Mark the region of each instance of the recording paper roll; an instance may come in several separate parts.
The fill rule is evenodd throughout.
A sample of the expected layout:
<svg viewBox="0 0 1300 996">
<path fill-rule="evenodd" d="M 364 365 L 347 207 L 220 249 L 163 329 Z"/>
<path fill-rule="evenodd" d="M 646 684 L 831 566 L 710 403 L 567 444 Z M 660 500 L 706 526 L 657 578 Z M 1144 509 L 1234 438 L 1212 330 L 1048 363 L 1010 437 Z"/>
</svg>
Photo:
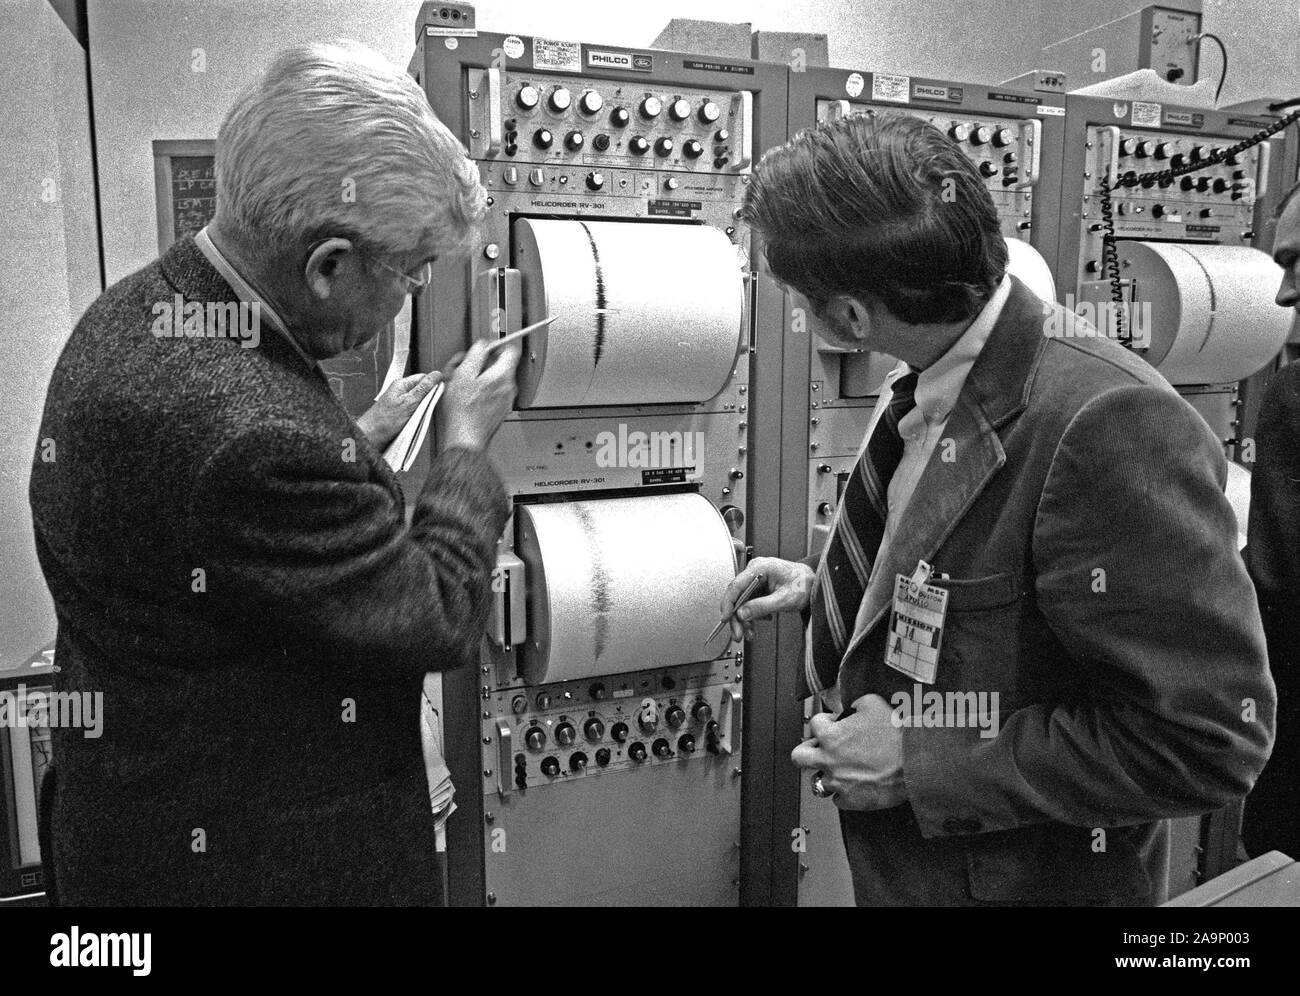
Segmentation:
<svg viewBox="0 0 1300 996">
<path fill-rule="evenodd" d="M 524 678 L 531 684 L 707 660 L 717 655 L 730 638 L 724 631 L 705 648 L 704 640 L 718 623 L 720 598 L 735 574 L 735 557 L 729 531 L 710 501 L 696 493 L 516 506 L 517 551 L 526 564 L 528 592 L 528 635 L 522 650 Z"/>
<path fill-rule="evenodd" d="M 706 402 L 726 384 L 739 347 L 743 308 L 743 280 L 737 249 L 719 230 L 703 225 L 528 219 L 514 224 L 514 264 L 522 273 L 527 324 L 555 314 L 560 317 L 548 329 L 532 334 L 520 365 L 518 407 L 531 408 Z"/>
<path fill-rule="evenodd" d="M 1132 264 L 1123 274 L 1134 282 L 1136 301 L 1128 320 L 1139 346 L 1144 334 L 1149 335 L 1149 349 L 1145 358 L 1173 384 L 1207 384 L 1236 382 L 1258 371 L 1282 349 L 1290 327 L 1292 312 L 1275 306 L 1274 299 L 1283 271 L 1265 253 L 1249 247 L 1147 242 L 1121 242 L 1120 255 Z"/>
<path fill-rule="evenodd" d="M 1057 303 L 1054 277 L 1047 263 L 1034 247 L 1028 243 L 1017 239 L 1004 239 L 1007 245 L 1009 258 L 1009 272 L 1021 280 L 1031 291 L 1044 300 L 1051 303 Z"/>
</svg>

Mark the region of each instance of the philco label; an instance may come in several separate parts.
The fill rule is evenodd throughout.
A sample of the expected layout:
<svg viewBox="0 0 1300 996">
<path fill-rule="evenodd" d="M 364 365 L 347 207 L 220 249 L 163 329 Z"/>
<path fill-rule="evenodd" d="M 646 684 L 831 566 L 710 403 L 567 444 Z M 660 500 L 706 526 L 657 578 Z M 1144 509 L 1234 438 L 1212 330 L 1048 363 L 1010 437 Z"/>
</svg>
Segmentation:
<svg viewBox="0 0 1300 996">
<path fill-rule="evenodd" d="M 587 49 L 587 66 L 593 68 L 619 69 L 643 72 L 650 72 L 653 68 L 653 57 L 647 54 L 610 50 Z"/>
<path fill-rule="evenodd" d="M 1166 110 L 1163 115 L 1164 123 L 1169 126 L 1177 126 L 1193 128 L 1201 128 L 1204 123 L 1204 115 L 1200 113 Z"/>
<path fill-rule="evenodd" d="M 963 87 L 950 87 L 942 85 L 914 82 L 911 87 L 911 100 L 939 101 L 961 103 L 963 99 Z"/>
</svg>

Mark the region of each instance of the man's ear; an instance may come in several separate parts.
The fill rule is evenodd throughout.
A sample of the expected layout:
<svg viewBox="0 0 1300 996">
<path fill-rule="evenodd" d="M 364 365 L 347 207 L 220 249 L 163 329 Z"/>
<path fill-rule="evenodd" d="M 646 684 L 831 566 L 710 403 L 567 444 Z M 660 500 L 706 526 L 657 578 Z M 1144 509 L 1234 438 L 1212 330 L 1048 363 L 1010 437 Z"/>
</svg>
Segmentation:
<svg viewBox="0 0 1300 996">
<path fill-rule="evenodd" d="M 338 276 L 340 262 L 345 254 L 354 250 L 350 240 L 342 238 L 332 238 L 323 242 L 313 250 L 304 267 L 304 278 L 311 291 L 322 301 L 329 298 L 333 284 Z"/>
<path fill-rule="evenodd" d="M 863 301 L 848 295 L 837 295 L 828 302 L 824 311 L 828 324 L 846 337 L 864 341 L 870 333 L 871 327 L 870 311 Z"/>
</svg>

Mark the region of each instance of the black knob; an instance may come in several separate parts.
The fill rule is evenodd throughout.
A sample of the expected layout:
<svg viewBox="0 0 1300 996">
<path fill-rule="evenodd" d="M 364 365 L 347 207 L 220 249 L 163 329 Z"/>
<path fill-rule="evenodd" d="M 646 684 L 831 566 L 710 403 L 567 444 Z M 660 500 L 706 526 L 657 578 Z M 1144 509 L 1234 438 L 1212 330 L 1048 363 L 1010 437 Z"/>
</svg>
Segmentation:
<svg viewBox="0 0 1300 996">
<path fill-rule="evenodd" d="M 997 129 L 993 136 L 993 144 L 998 147 L 1003 147 L 1011 144 L 1014 140 L 1014 133 L 1008 128 L 1003 127 Z"/>
<path fill-rule="evenodd" d="M 1085 265 L 1086 272 L 1092 273 L 1096 273 L 1100 271 L 1100 261 L 1097 259 L 1090 259 Z"/>
<path fill-rule="evenodd" d="M 604 684 L 600 682 L 596 682 L 589 686 L 588 693 L 593 700 L 602 701 L 606 698 L 607 690 Z"/>
<path fill-rule="evenodd" d="M 1004 163 L 1011 165 L 1017 163 L 1018 159 L 1017 153 L 1013 152 L 1008 152 L 1004 154 L 1003 159 Z"/>
<path fill-rule="evenodd" d="M 1158 159 L 1163 159 L 1168 158 L 1170 149 L 1168 143 L 1159 142 L 1155 146 L 1153 152 L 1154 157 Z"/>
<path fill-rule="evenodd" d="M 602 133 L 596 135 L 593 139 L 592 144 L 593 148 L 600 152 L 606 151 L 610 145 L 610 137 L 606 134 Z"/>
<path fill-rule="evenodd" d="M 1122 156 L 1131 156 L 1135 154 L 1138 144 L 1136 139 L 1129 138 L 1121 141 L 1118 153 Z"/>
<path fill-rule="evenodd" d="M 711 124 L 717 121 L 720 116 L 720 108 L 718 104 L 710 100 L 702 104 L 699 110 L 698 115 L 701 122 L 705 124 Z"/>
<path fill-rule="evenodd" d="M 603 174 L 597 171 L 592 171 L 587 174 L 586 181 L 586 185 L 589 190 L 596 191 L 603 188 L 605 181 Z"/>
<path fill-rule="evenodd" d="M 715 132 L 714 138 L 717 143 L 726 143 L 729 139 L 729 132 L 726 128 L 720 129 Z"/>
<path fill-rule="evenodd" d="M 670 757 L 672 754 L 672 748 L 667 739 L 663 738 L 657 738 L 652 745 L 652 750 L 656 757 L 663 759 Z"/>
<path fill-rule="evenodd" d="M 553 143 L 553 135 L 549 129 L 541 128 L 534 132 L 533 140 L 536 147 L 540 149 L 549 149 Z"/>
<path fill-rule="evenodd" d="M 833 515 L 835 510 L 834 504 L 828 501 L 823 501 L 818 506 L 818 513 L 825 517 L 829 517 Z"/>
<path fill-rule="evenodd" d="M 574 151 L 581 149 L 584 144 L 584 137 L 582 132 L 574 130 L 568 133 L 565 139 L 565 145 L 569 150 Z"/>
<path fill-rule="evenodd" d="M 694 159 L 698 158 L 704 153 L 704 146 L 696 139 L 692 138 L 685 141 L 683 145 L 683 153 L 687 158 Z"/>
<path fill-rule="evenodd" d="M 1222 193 L 1226 191 L 1229 186 L 1226 180 L 1222 178 L 1216 178 L 1213 182 L 1213 191 L 1216 193 Z"/>
<path fill-rule="evenodd" d="M 680 706 L 674 705 L 670 705 L 665 713 L 665 718 L 667 723 L 670 728 L 675 729 L 679 728 L 685 720 L 685 712 Z"/>
<path fill-rule="evenodd" d="M 998 171 L 996 166 L 991 162 L 986 160 L 979 163 L 978 170 L 981 176 L 988 178 L 996 175 Z"/>
<path fill-rule="evenodd" d="M 1208 208 L 1202 208 L 1199 212 L 1199 217 L 1204 219 L 1213 217 L 1213 213 L 1212 209 Z"/>
<path fill-rule="evenodd" d="M 1162 190 L 1172 186 L 1174 181 L 1172 177 L 1166 176 L 1162 176 L 1158 181 L 1158 185 Z"/>
<path fill-rule="evenodd" d="M 676 121 L 683 121 L 690 117 L 691 111 L 691 105 L 685 98 L 679 98 L 672 101 L 669 106 L 669 114 L 672 119 Z"/>
<path fill-rule="evenodd" d="M 970 142 L 974 145 L 980 145 L 989 143 L 993 139 L 994 129 L 988 126 L 978 126 L 972 132 L 970 136 Z"/>
<path fill-rule="evenodd" d="M 1196 183 L 1196 188 L 1198 192 L 1206 192 L 1210 187 L 1210 182 L 1208 177 L 1199 177 Z"/>
<path fill-rule="evenodd" d="M 657 155 L 661 157 L 668 157 L 673 151 L 675 146 L 672 139 L 666 136 L 658 139 L 655 144 L 655 150 Z"/>
<path fill-rule="evenodd" d="M 1161 204 L 1156 204 L 1151 207 L 1150 213 L 1153 218 L 1158 218 L 1163 217 L 1166 213 L 1166 208 Z"/>
<path fill-rule="evenodd" d="M 553 756 L 547 756 L 541 763 L 541 769 L 544 774 L 549 777 L 554 777 L 558 775 L 560 771 L 560 764 L 557 758 Z"/>
<path fill-rule="evenodd" d="M 626 723 L 618 722 L 613 725 L 610 731 L 612 737 L 616 742 L 621 743 L 625 742 L 628 736 L 629 729 Z"/>
<path fill-rule="evenodd" d="M 519 91 L 516 96 L 516 101 L 519 106 L 526 110 L 530 110 L 538 105 L 539 99 L 539 94 L 536 88 L 530 85 L 524 85 Z"/>
<path fill-rule="evenodd" d="M 658 116 L 662 109 L 662 103 L 657 97 L 649 96 L 642 100 L 639 110 L 641 114 L 645 119 L 649 120 Z"/>
<path fill-rule="evenodd" d="M 609 765 L 611 758 L 611 751 L 607 748 L 600 748 L 595 753 L 595 759 L 598 766 L 603 767 Z"/>
<path fill-rule="evenodd" d="M 1175 153 L 1169 158 L 1170 166 L 1176 169 L 1182 167 L 1186 161 L 1186 157 L 1181 153 Z"/>
<path fill-rule="evenodd" d="M 695 721 L 699 723 L 707 723 L 711 721 L 712 713 L 711 706 L 706 702 L 700 701 L 695 704 L 692 710 L 692 715 Z"/>
<path fill-rule="evenodd" d="M 525 733 L 525 742 L 528 749 L 535 751 L 539 751 L 545 746 L 546 740 L 545 731 L 540 727 L 532 727 Z"/>
<path fill-rule="evenodd" d="M 1151 174 L 1144 174 L 1140 181 L 1140 186 L 1144 189 L 1150 189 L 1156 184 L 1156 177 Z"/>
<path fill-rule="evenodd" d="M 584 92 L 579 101 L 579 108 L 584 114 L 593 115 L 599 112 L 603 105 L 603 98 L 595 91 L 589 90 Z"/>
<path fill-rule="evenodd" d="M 610 121 L 616 127 L 624 127 L 630 122 L 630 112 L 624 107 L 615 107 L 610 114 Z"/>
<path fill-rule="evenodd" d="M 643 743 L 639 742 L 634 742 L 628 749 L 628 754 L 631 759 L 638 763 L 642 762 L 646 759 L 647 753 L 646 749 Z"/>
<path fill-rule="evenodd" d="M 1192 147 L 1191 154 L 1192 161 L 1198 161 L 1209 156 L 1209 151 L 1208 147 L 1200 145 Z"/>
<path fill-rule="evenodd" d="M 693 753 L 696 748 L 695 737 L 690 733 L 681 735 L 677 743 L 678 749 L 684 753 Z"/>
<path fill-rule="evenodd" d="M 1195 181 L 1190 177 L 1183 177 L 1180 182 L 1180 188 L 1184 191 L 1191 191 L 1195 186 Z"/>
<path fill-rule="evenodd" d="M 670 675 L 666 674 L 661 677 L 660 682 L 661 687 L 666 690 L 673 690 L 676 686 L 676 680 Z"/>
<path fill-rule="evenodd" d="M 1246 175 L 1244 170 L 1233 170 L 1231 176 L 1231 178 L 1235 181 L 1245 180 Z"/>
<path fill-rule="evenodd" d="M 973 129 L 971 125 L 962 123 L 956 123 L 949 127 L 948 133 L 951 138 L 958 142 L 964 142 L 971 136 Z"/>
<path fill-rule="evenodd" d="M 565 722 L 560 724 L 555 728 L 554 737 L 557 743 L 561 746 L 567 747 L 572 745 L 576 738 L 576 731 L 572 724 Z"/>
<path fill-rule="evenodd" d="M 584 771 L 588 763 L 586 754 L 579 751 L 572 754 L 569 759 L 569 767 L 574 773 Z"/>
<path fill-rule="evenodd" d="M 597 742 L 603 737 L 605 730 L 604 724 L 599 718 L 593 717 L 587 720 L 584 724 L 584 734 L 589 741 L 593 742 Z"/>
<path fill-rule="evenodd" d="M 562 87 L 557 87 L 550 95 L 548 102 L 551 109 L 557 113 L 561 113 L 567 110 L 571 103 L 571 95 L 569 89 Z"/>
<path fill-rule="evenodd" d="M 649 149 L 649 143 L 643 136 L 635 136 L 629 142 L 629 150 L 636 155 L 644 155 Z"/>
<path fill-rule="evenodd" d="M 1136 145 L 1133 155 L 1138 158 L 1145 158 L 1152 154 L 1153 147 L 1151 142 L 1147 141 L 1139 141 Z"/>
</svg>

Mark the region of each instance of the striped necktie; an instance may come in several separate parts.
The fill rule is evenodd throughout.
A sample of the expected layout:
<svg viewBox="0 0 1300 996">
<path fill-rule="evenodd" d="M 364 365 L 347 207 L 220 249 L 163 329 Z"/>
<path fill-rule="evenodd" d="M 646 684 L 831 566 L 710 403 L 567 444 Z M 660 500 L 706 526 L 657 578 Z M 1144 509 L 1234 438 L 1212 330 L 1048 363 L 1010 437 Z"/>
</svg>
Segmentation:
<svg viewBox="0 0 1300 996">
<path fill-rule="evenodd" d="M 884 532 L 887 513 L 888 485 L 902 458 L 904 447 L 898 423 L 915 405 L 916 372 L 910 372 L 894 380 L 891 398 L 845 487 L 827 549 L 818 566 L 818 582 L 811 606 L 811 672 L 803 675 L 801 698 L 836 684 L 839 667 L 853 632 L 859 609 Z"/>
</svg>

